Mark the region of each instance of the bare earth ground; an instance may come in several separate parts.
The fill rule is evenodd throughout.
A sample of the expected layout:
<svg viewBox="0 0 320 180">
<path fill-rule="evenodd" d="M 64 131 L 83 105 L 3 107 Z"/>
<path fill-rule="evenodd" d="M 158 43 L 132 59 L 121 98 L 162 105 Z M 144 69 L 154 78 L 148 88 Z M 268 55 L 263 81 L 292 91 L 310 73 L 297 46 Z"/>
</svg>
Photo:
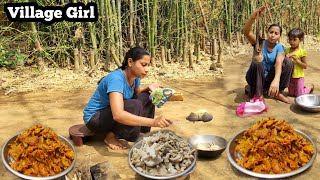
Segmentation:
<svg viewBox="0 0 320 180">
<path fill-rule="evenodd" d="M 156 116 L 165 115 L 175 121 L 183 122 L 189 113 L 200 109 L 206 109 L 214 115 L 214 120 L 207 123 L 195 123 L 172 125 L 169 129 L 175 131 L 177 135 L 186 139 L 196 134 L 212 134 L 224 137 L 229 140 L 240 131 L 247 128 L 262 118 L 271 116 L 280 119 L 284 119 L 295 128 L 303 131 L 315 141 L 318 149 L 320 145 L 319 135 L 320 131 L 320 113 L 306 113 L 294 105 L 289 105 L 270 99 L 266 99 L 266 103 L 269 108 L 267 113 L 251 117 L 241 118 L 236 116 L 235 109 L 240 102 L 248 100 L 244 94 L 245 78 L 245 73 L 249 66 L 250 54 L 240 54 L 232 58 L 225 57 L 223 74 L 214 76 L 206 75 L 206 80 L 180 80 L 176 79 L 160 80 L 164 85 L 175 89 L 184 95 L 185 101 L 168 102 L 165 106 L 156 110 Z M 82 123 L 82 112 L 96 86 L 96 82 L 100 77 L 98 73 L 97 78 L 88 78 L 84 75 L 82 80 L 89 82 L 86 86 L 72 86 L 72 88 L 63 88 L 64 85 L 49 87 L 47 85 L 32 92 L 27 91 L 33 87 L 25 85 L 26 93 L 17 93 L 18 89 L 10 90 L 8 83 L 2 90 L 0 96 L 0 141 L 1 147 L 6 140 L 17 133 L 35 124 L 40 123 L 51 128 L 58 134 L 68 137 L 68 129 L 71 125 Z M 119 173 L 121 179 L 141 179 L 128 165 L 128 150 L 116 151 L 109 150 L 100 140 L 92 140 L 80 147 L 76 147 L 76 156 L 77 164 L 71 174 L 73 174 L 78 170 L 82 171 L 83 177 L 87 174 L 83 171 L 96 164 L 107 161 L 111 164 L 115 172 Z M 201 159 L 197 160 L 196 170 L 191 174 L 190 179 L 246 179 L 250 177 L 234 169 L 229 162 L 225 151 L 218 159 Z M 308 57 L 310 66 L 306 71 L 306 85 L 315 84 L 315 94 L 320 94 L 320 81 L 319 77 L 320 67 L 320 52 L 315 50 L 309 52 Z M 297 179 L 317 179 L 320 175 L 320 161 L 318 156 L 312 167 L 293 178 Z M 0 167 L 0 179 L 19 179 L 4 167 L 1 160 Z M 60 81 L 51 75 L 46 81 Z M 66 87 L 69 83 L 81 81 L 74 80 L 65 82 Z M 10 77 L 4 81 L 10 81 Z M 158 130 L 156 127 L 151 130 Z M 24 76 L 22 71 L 20 76 Z M 19 83 L 24 83 L 22 79 Z"/>
</svg>

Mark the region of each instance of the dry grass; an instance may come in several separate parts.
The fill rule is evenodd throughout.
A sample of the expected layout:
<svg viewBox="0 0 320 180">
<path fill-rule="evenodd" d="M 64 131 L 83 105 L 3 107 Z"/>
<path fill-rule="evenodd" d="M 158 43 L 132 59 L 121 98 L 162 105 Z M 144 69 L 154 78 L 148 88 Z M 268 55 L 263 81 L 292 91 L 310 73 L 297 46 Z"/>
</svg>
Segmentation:
<svg viewBox="0 0 320 180">
<path fill-rule="evenodd" d="M 0 94 L 6 95 L 23 92 L 30 92 L 40 90 L 50 89 L 54 90 L 57 89 L 65 91 L 69 91 L 82 88 L 95 87 L 100 78 L 101 78 L 109 73 L 102 70 L 98 70 L 90 77 L 87 72 L 83 71 L 75 73 L 73 70 L 67 69 L 46 68 L 45 70 L 40 72 L 36 67 L 30 66 L 25 67 L 18 67 L 12 71 L 5 68 L 0 68 Z M 181 63 L 174 63 L 168 64 L 164 67 L 157 67 L 149 71 L 148 77 L 142 80 L 142 84 L 148 84 L 154 82 L 164 82 L 166 81 L 183 79 L 194 80 L 208 79 L 208 77 L 220 77 L 223 73 L 223 69 L 219 67 L 216 71 L 208 70 L 211 64 L 210 55 L 202 53 L 201 60 L 198 64 L 194 63 L 194 68 L 190 69 L 187 64 L 181 65 Z M 223 58 L 224 62 L 235 57 L 234 56 L 241 54 L 247 54 L 250 58 L 252 51 L 252 47 L 249 45 L 245 45 L 240 48 L 236 47 L 232 48 L 229 47 L 224 49 Z M 308 50 L 317 50 L 319 41 L 314 37 L 307 37 L 303 47 Z M 284 38 L 283 42 L 287 48 L 288 47 Z"/>
</svg>

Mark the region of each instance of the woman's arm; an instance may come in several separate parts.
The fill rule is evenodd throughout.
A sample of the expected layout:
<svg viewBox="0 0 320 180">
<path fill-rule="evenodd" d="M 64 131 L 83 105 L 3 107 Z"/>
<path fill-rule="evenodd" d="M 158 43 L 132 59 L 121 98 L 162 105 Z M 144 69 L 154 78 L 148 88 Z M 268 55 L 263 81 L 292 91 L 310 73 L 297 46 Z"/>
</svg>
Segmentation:
<svg viewBox="0 0 320 180">
<path fill-rule="evenodd" d="M 109 94 L 111 110 L 112 111 L 113 119 L 119 123 L 131 126 L 138 126 L 157 127 L 166 127 L 170 125 L 171 121 L 166 119 L 165 117 L 159 117 L 155 119 L 149 118 L 144 117 L 135 115 L 124 110 L 124 103 L 123 96 L 121 93 L 117 92 L 111 92 Z"/>
<path fill-rule="evenodd" d="M 135 94 L 138 94 L 142 92 L 149 92 L 150 91 L 148 86 L 144 86 L 146 87 L 139 87 L 135 89 Z"/>
<path fill-rule="evenodd" d="M 279 53 L 277 56 L 275 66 L 275 75 L 274 80 L 278 81 L 279 82 L 280 82 L 280 78 L 282 70 L 282 64 L 285 57 L 285 54 L 283 53 Z"/>
<path fill-rule="evenodd" d="M 135 93 L 137 94 L 142 92 L 146 92 L 153 91 L 158 88 L 162 88 L 163 86 L 159 83 L 154 83 L 152 84 L 148 85 L 150 86 L 143 87 L 139 87 L 135 89 Z"/>
<path fill-rule="evenodd" d="M 269 90 L 268 95 L 272 97 L 280 95 L 279 94 L 279 88 L 280 78 L 282 70 L 282 65 L 285 55 L 284 53 L 279 53 L 276 58 L 275 67 L 275 76 L 272 82 L 271 83 Z"/>
<path fill-rule="evenodd" d="M 259 14 L 259 16 L 261 15 L 265 8 L 265 6 L 263 6 L 254 11 L 249 19 L 246 23 L 244 27 L 243 32 L 244 35 L 252 45 L 256 44 L 256 38 L 255 34 L 252 33 L 251 30 L 253 24 L 258 14 Z"/>
<path fill-rule="evenodd" d="M 110 104 L 113 117 L 114 120 L 122 124 L 124 124 L 132 126 L 146 126 L 150 127 L 154 126 L 154 120 L 149 118 L 141 117 L 130 113 L 124 110 L 124 105 L 123 94 L 118 92 L 111 92 L 110 94 L 109 92 Z"/>
</svg>

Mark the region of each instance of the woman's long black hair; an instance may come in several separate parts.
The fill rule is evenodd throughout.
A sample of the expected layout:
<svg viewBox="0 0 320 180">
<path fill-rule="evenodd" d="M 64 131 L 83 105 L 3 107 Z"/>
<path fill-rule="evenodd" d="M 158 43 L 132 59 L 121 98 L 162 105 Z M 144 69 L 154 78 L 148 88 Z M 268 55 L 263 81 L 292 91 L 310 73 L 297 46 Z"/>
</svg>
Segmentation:
<svg viewBox="0 0 320 180">
<path fill-rule="evenodd" d="M 150 56 L 149 52 L 148 52 L 144 49 L 140 47 L 134 47 L 132 48 L 127 52 L 123 61 L 122 62 L 122 66 L 118 68 L 124 70 L 127 68 L 128 64 L 128 60 L 130 57 L 133 61 L 134 62 L 140 59 L 145 55 L 149 55 Z M 101 81 L 105 76 L 101 78 L 98 82 L 98 85 Z"/>
<path fill-rule="evenodd" d="M 127 52 L 120 68 L 123 70 L 126 69 L 126 68 L 128 64 L 128 59 L 131 58 L 134 62 L 140 59 L 145 55 L 150 55 L 146 50 L 140 47 L 136 47 L 132 48 Z"/>
</svg>

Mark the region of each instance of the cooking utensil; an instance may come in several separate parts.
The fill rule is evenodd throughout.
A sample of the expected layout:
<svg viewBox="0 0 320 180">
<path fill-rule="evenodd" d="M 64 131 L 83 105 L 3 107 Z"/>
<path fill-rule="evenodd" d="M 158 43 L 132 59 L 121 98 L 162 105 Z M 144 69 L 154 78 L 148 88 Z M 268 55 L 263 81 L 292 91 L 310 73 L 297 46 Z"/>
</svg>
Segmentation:
<svg viewBox="0 0 320 180">
<path fill-rule="evenodd" d="M 25 175 L 13 169 L 9 164 L 9 163 L 14 161 L 14 159 L 10 156 L 8 152 L 9 150 L 9 144 L 12 144 L 16 139 L 19 134 L 17 134 L 12 137 L 6 142 L 4 144 L 2 148 L 2 152 L 1 157 L 2 155 L 2 161 L 6 168 L 12 173 L 19 177 L 24 179 L 35 180 L 50 180 L 59 178 L 65 175 L 71 171 L 75 164 L 75 158 L 69 167 L 65 170 L 53 176 L 43 177 L 36 177 Z M 69 140 L 64 137 L 60 135 L 58 135 L 59 139 L 67 144 L 68 148 L 69 147 L 75 152 L 74 146 L 71 144 Z"/>
<path fill-rule="evenodd" d="M 302 95 L 295 98 L 295 103 L 304 110 L 306 111 L 313 112 L 320 112 L 320 95 L 312 94 L 304 94 L 306 95 Z"/>
<path fill-rule="evenodd" d="M 211 135 L 193 135 L 188 141 L 197 151 L 198 157 L 208 157 L 213 158 L 217 157 L 223 153 L 226 148 L 227 144 L 227 140 L 219 136 Z M 200 144 L 207 144 L 216 145 L 220 147 L 220 149 L 201 149 L 199 147 Z"/>
<path fill-rule="evenodd" d="M 242 131 L 233 137 L 229 142 L 227 148 L 227 156 L 230 163 L 237 169 L 243 173 L 252 176 L 259 178 L 267 179 L 284 178 L 288 177 L 293 176 L 302 172 L 309 168 L 313 163 L 316 157 L 317 153 L 316 145 L 312 139 L 304 133 L 301 131 L 295 129 L 295 131 L 303 137 L 307 139 L 307 141 L 311 142 L 314 147 L 314 153 L 309 162 L 304 166 L 299 168 L 299 169 L 292 171 L 288 173 L 278 174 L 263 174 L 254 172 L 244 168 L 237 164 L 236 161 L 237 158 L 241 158 L 241 155 L 235 151 L 236 143 L 236 139 L 240 139 L 243 137 L 245 130 Z"/>
</svg>

